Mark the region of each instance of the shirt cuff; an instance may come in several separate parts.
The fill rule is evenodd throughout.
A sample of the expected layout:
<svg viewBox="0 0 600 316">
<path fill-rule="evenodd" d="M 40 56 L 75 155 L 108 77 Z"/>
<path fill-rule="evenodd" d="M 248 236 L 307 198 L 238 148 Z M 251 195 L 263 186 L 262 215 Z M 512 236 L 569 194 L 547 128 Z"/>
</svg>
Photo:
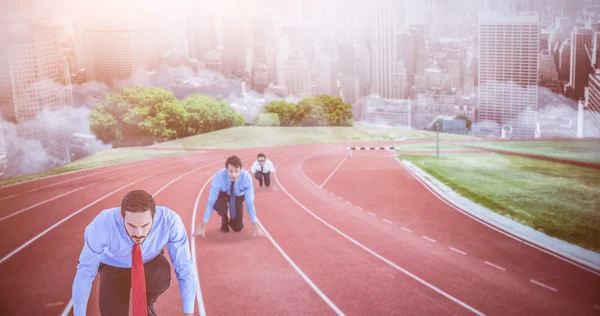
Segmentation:
<svg viewBox="0 0 600 316">
<path fill-rule="evenodd" d="M 194 301 L 195 297 L 191 297 L 191 298 L 184 301 L 183 302 L 183 306 L 184 314 L 193 314 L 194 312 L 194 306 L 195 302 Z"/>
<path fill-rule="evenodd" d="M 74 316 L 85 316 L 86 314 L 86 312 L 87 304 L 74 304 L 73 308 Z"/>
</svg>

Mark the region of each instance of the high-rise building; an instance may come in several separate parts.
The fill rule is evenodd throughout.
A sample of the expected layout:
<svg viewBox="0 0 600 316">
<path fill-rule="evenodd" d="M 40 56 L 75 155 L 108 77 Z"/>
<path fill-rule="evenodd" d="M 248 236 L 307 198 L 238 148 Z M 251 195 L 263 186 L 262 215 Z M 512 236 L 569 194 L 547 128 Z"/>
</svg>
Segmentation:
<svg viewBox="0 0 600 316">
<path fill-rule="evenodd" d="M 591 59 L 593 48 L 593 32 L 589 29 L 575 28 L 571 35 L 570 74 L 570 79 L 569 84 L 574 91 L 575 95 L 578 99 L 582 99 L 584 96 L 584 90 L 588 83 L 589 75 L 592 71 L 592 66 Z"/>
<path fill-rule="evenodd" d="M 0 126 L 0 177 L 1 177 L 6 173 L 7 169 L 7 158 L 6 145 L 6 141 L 4 135 L 2 126 Z"/>
<path fill-rule="evenodd" d="M 397 15 L 395 11 L 388 7 L 381 7 L 376 10 L 372 28 L 371 51 L 371 57 L 372 91 L 376 94 L 383 98 L 397 98 L 398 92 L 395 90 L 398 86 L 395 81 L 395 70 L 398 53 L 398 38 L 397 34 L 398 26 Z"/>
<path fill-rule="evenodd" d="M 286 86 L 288 95 L 303 98 L 308 96 L 312 93 L 310 92 L 309 67 L 308 60 L 302 51 L 295 47 L 290 53 L 285 65 L 285 86 Z"/>
<path fill-rule="evenodd" d="M 209 52 L 217 47 L 217 38 L 215 16 L 213 9 L 209 7 L 205 7 L 203 8 L 194 8 L 193 11 L 187 12 L 187 30 L 186 28 L 188 39 L 187 41 L 188 45 L 188 56 L 191 58 L 199 59 L 204 59 Z"/>
<path fill-rule="evenodd" d="M 539 38 L 540 28 L 538 15 L 516 15 L 495 13 L 497 14 L 484 14 L 480 16 L 479 27 L 479 64 L 478 87 L 478 108 L 479 133 L 497 136 L 502 136 L 502 128 L 512 132 L 511 136 L 518 138 L 534 138 L 537 124 L 539 63 L 538 53 L 539 49 Z"/>
<path fill-rule="evenodd" d="M 137 85 L 149 85 L 149 69 L 147 33 L 143 26 L 132 24 L 115 25 L 103 24 L 91 24 L 84 27 L 83 35 L 86 71 L 87 80 L 94 80 L 105 84 L 116 91 Z"/>
<path fill-rule="evenodd" d="M 582 137 L 591 137 L 596 138 L 600 137 L 600 74 L 591 73 L 593 74 L 589 74 L 589 86 L 585 88 L 587 89 L 585 104 L 584 108 L 579 111 L 581 111 L 580 115 L 582 119 L 581 134 Z"/>
<path fill-rule="evenodd" d="M 55 29 L 50 22 L 43 20 L 21 21 L 14 24 L 0 36 L 0 47 L 6 47 L 0 51 L 0 115 L 3 120 L 16 124 L 17 128 L 17 136 L 24 139 L 31 139 L 40 141 L 49 154 L 59 160 L 66 160 L 67 135 L 60 131 L 65 127 L 60 125 L 55 111 L 65 106 L 73 105 L 73 95 L 69 65 L 56 36 Z M 42 112 L 47 113 L 42 124 L 31 124 Z"/>
</svg>

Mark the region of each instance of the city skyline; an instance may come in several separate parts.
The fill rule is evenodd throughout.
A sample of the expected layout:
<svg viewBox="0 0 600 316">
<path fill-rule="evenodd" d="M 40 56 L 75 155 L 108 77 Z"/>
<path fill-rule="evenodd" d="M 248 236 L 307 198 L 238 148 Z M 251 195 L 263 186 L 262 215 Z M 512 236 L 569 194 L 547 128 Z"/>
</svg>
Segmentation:
<svg viewBox="0 0 600 316">
<path fill-rule="evenodd" d="M 576 1 L 569 7 L 564 0 L 542 2 L 535 0 L 486 1 L 464 0 L 430 0 L 417 4 L 406 1 L 379 0 L 368 4 L 333 1 L 322 4 L 312 0 L 280 2 L 265 0 L 250 2 L 223 1 L 219 3 L 180 1 L 166 7 L 158 1 L 118 3 L 113 0 L 106 2 L 92 1 L 78 2 L 65 0 L 38 6 L 32 11 L 13 3 L 6 12 L 21 12 L 10 16 L 12 20 L 28 17 L 21 25 L 50 20 L 46 35 L 57 55 L 52 63 L 65 68 L 54 68 L 55 75 L 38 70 L 33 59 L 11 59 L 0 65 L 0 75 L 4 76 L 2 100 L 12 100 L 10 106 L 4 101 L 2 108 L 3 119 L 18 124 L 26 119 L 11 115 L 27 108 L 21 104 L 40 102 L 28 110 L 34 117 L 44 108 L 55 110 L 60 106 L 71 106 L 86 87 L 102 85 L 104 92 L 116 92 L 135 85 L 163 87 L 181 98 L 197 92 L 227 100 L 250 121 L 269 98 L 299 99 L 324 94 L 335 96 L 352 106 L 355 120 L 420 129 L 430 128 L 438 118 L 464 117 L 474 123 L 473 134 L 496 137 L 507 137 L 504 126 L 512 131 L 509 137 L 536 138 L 550 135 L 540 128 L 555 119 L 539 112 L 550 105 L 578 111 L 577 102 L 583 102 L 584 121 L 597 124 L 597 108 L 586 101 L 589 77 L 594 73 L 600 56 L 600 6 L 593 0 Z M 37 95 L 59 90 L 50 105 L 43 96 L 29 102 L 8 90 L 32 89 Z M 6 38 L 18 38 L 5 23 L 0 48 L 14 53 L 22 49 Z M 85 92 L 83 103 L 90 109 L 104 97 L 96 91 L 93 96 Z M 62 89 L 45 91 L 37 81 L 55 80 Z M 552 101 L 539 97 L 542 88 L 551 91 Z M 394 104 L 408 105 L 408 110 L 388 110 Z M 13 80 L 23 74 L 30 74 L 28 81 Z M 566 120 L 576 122 L 579 116 L 574 114 Z M 396 118 L 395 115 L 411 115 L 410 119 Z M 573 130 L 565 130 L 564 135 L 573 135 Z M 33 39 L 26 44 L 37 47 Z M 68 77 L 60 80 L 59 72 Z"/>
</svg>

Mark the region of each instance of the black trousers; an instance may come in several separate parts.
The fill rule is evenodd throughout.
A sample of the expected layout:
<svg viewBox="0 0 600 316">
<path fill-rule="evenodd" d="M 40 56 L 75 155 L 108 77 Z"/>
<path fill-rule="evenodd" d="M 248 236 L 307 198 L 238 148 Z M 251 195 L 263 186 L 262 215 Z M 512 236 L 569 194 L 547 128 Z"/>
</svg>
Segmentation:
<svg viewBox="0 0 600 316">
<path fill-rule="evenodd" d="M 243 203 L 245 200 L 245 196 L 236 196 L 236 216 L 230 220 L 228 215 L 229 213 L 229 195 L 225 192 L 220 192 L 217 200 L 213 208 L 220 215 L 222 219 L 222 226 L 226 226 L 229 225 L 233 231 L 238 232 L 242 230 L 243 226 Z"/>
<path fill-rule="evenodd" d="M 100 275 L 99 296 L 99 304 L 101 315 L 106 316 L 125 316 L 129 315 L 129 307 L 131 284 L 131 268 L 118 268 L 101 263 L 98 270 Z M 157 257 L 144 264 L 147 296 L 147 304 L 154 304 L 159 296 L 165 292 L 169 287 L 171 278 L 170 265 L 167 259 L 162 252 Z"/>
<path fill-rule="evenodd" d="M 264 184 L 268 187 L 270 186 L 270 172 L 264 173 L 258 171 L 255 173 L 255 177 L 259 182 L 260 186 L 262 186 L 264 180 Z"/>
</svg>

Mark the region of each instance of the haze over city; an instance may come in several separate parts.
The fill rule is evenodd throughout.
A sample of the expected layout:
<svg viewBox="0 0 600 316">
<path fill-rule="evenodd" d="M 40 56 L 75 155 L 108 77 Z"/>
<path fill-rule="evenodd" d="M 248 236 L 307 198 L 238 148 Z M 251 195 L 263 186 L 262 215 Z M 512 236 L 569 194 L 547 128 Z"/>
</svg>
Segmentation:
<svg viewBox="0 0 600 316">
<path fill-rule="evenodd" d="M 492 137 L 530 138 L 571 137 L 594 137 L 600 134 L 597 100 L 593 97 L 600 80 L 594 69 L 600 60 L 597 41 L 600 37 L 599 5 L 597 1 L 474 0 L 382 1 L 361 2 L 300 0 L 294 1 L 133 1 L 64 1 L 15 2 L 2 4 L 2 103 L 3 132 L 0 143 L 6 174 L 19 174 L 44 170 L 70 161 L 69 143 L 75 133 L 96 136 L 89 126 L 89 114 L 109 93 L 136 86 L 159 87 L 171 92 L 180 100 L 198 92 L 225 101 L 251 125 L 267 103 L 281 98 L 292 103 L 314 95 L 331 95 L 352 106 L 353 124 L 370 124 L 430 130 L 437 120 L 460 118 L 467 121 L 468 133 Z M 110 148 L 115 143 L 95 141 L 94 150 Z M 68 116 L 70 124 L 62 123 Z"/>
</svg>

